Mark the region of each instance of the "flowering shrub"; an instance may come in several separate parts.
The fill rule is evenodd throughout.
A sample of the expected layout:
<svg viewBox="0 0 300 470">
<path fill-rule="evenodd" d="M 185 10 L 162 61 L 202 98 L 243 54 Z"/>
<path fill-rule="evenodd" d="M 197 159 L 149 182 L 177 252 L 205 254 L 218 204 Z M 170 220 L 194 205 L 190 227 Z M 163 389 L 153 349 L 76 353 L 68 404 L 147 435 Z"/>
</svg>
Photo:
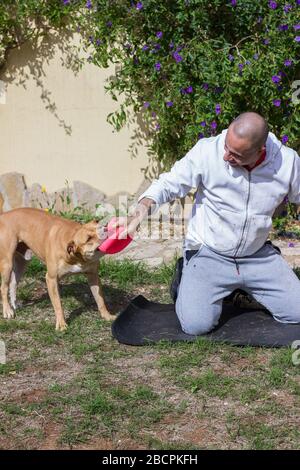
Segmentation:
<svg viewBox="0 0 300 470">
<path fill-rule="evenodd" d="M 200 139 L 214 135 L 226 128 L 235 116 L 246 110 L 257 111 L 266 117 L 273 132 L 286 144 L 299 146 L 300 105 L 292 101 L 292 84 L 300 75 L 300 0 L 283 1 L 219 0 L 147 0 L 140 1 L 109 0 L 89 1 L 90 26 L 89 41 L 94 47 L 90 60 L 95 64 L 105 67 L 112 63 L 120 63 L 120 68 L 107 87 L 114 98 L 119 93 L 124 93 L 125 99 L 118 111 L 108 118 L 118 130 L 127 122 L 131 105 L 136 112 L 142 111 L 143 119 L 151 134 L 150 149 L 166 167 L 182 156 Z"/>
<path fill-rule="evenodd" d="M 215 135 L 228 126 L 234 117 L 246 110 L 257 111 L 266 117 L 273 132 L 286 144 L 296 147 L 300 146 L 299 129 L 300 120 L 299 103 L 292 99 L 292 84 L 300 75 L 300 0 L 255 1 L 251 0 L 122 0 L 9 0 L 0 7 L 0 36 L 7 41 L 9 24 L 15 40 L 20 32 L 29 30 L 28 23 L 21 22 L 26 12 L 29 19 L 35 17 L 41 23 L 56 27 L 60 25 L 70 25 L 84 37 L 86 49 L 90 51 L 89 61 L 100 67 L 107 67 L 111 64 L 119 64 L 119 68 L 106 87 L 115 100 L 121 92 L 125 97 L 118 111 L 107 117 L 118 131 L 130 119 L 131 109 L 141 114 L 150 138 L 148 142 L 150 151 L 166 168 L 182 156 L 201 138 Z M 19 9 L 13 20 L 6 15 L 8 8 L 16 8 L 16 4 Z M 6 31 L 1 24 L 8 24 Z"/>
</svg>

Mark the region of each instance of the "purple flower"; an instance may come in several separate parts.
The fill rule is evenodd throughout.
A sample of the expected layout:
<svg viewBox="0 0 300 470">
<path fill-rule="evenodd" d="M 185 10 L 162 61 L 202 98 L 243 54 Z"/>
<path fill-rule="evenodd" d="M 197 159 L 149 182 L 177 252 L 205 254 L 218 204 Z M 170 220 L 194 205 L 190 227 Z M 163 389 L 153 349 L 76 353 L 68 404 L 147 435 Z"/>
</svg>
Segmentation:
<svg viewBox="0 0 300 470">
<path fill-rule="evenodd" d="M 278 30 L 280 31 L 284 31 L 288 30 L 288 24 L 282 24 L 278 26 Z"/>
<path fill-rule="evenodd" d="M 284 65 L 287 66 L 291 66 L 292 64 L 292 60 L 287 59 L 284 61 Z"/>
<path fill-rule="evenodd" d="M 145 101 L 143 105 L 145 108 L 149 108 L 150 104 L 151 103 L 147 101 L 146 102 Z"/>
<path fill-rule="evenodd" d="M 294 30 L 296 31 L 300 29 L 300 24 L 297 24 L 293 26 Z"/>
<path fill-rule="evenodd" d="M 166 104 L 167 107 L 172 107 L 173 106 L 173 102 L 172 101 L 168 101 Z"/>
<path fill-rule="evenodd" d="M 199 141 L 200 139 L 204 138 L 204 134 L 203 133 L 199 133 L 198 136 Z"/>
<path fill-rule="evenodd" d="M 259 56 L 258 52 L 257 54 L 256 52 L 253 56 L 254 59 L 257 60 L 258 60 Z"/>
<path fill-rule="evenodd" d="M 277 7 L 277 2 L 272 0 L 270 0 L 269 3 L 269 7 L 272 9 L 276 9 Z"/>
<path fill-rule="evenodd" d="M 296 42 L 300 42 L 300 36 L 296 36 L 295 39 Z"/>
<path fill-rule="evenodd" d="M 215 87 L 214 89 L 214 93 L 219 94 L 223 92 L 223 88 L 218 86 L 219 87 Z"/>
<path fill-rule="evenodd" d="M 218 116 L 221 112 L 221 105 L 219 104 L 218 103 L 215 107 L 215 111 Z"/>
<path fill-rule="evenodd" d="M 263 40 L 263 44 L 267 45 L 270 44 L 270 39 L 267 38 Z"/>
<path fill-rule="evenodd" d="M 70 2 L 70 0 L 63 0 L 64 5 L 68 5 Z"/>
<path fill-rule="evenodd" d="M 157 43 L 155 44 L 154 45 L 154 49 L 159 50 L 161 48 L 161 44 Z"/>
<path fill-rule="evenodd" d="M 157 113 L 153 112 L 152 111 L 152 116 L 154 119 L 157 115 Z"/>
<path fill-rule="evenodd" d="M 284 134 L 281 140 L 283 144 L 286 144 L 287 143 L 289 139 L 288 135 L 285 134 L 285 136 Z"/>
<path fill-rule="evenodd" d="M 207 83 L 203 83 L 202 87 L 204 90 L 208 90 L 209 88 L 209 84 Z"/>
<path fill-rule="evenodd" d="M 237 0 L 231 0 L 231 4 L 234 8 L 237 4 Z"/>
<path fill-rule="evenodd" d="M 211 127 L 214 131 L 217 127 L 217 125 L 216 121 L 212 121 L 211 126 Z"/>
<path fill-rule="evenodd" d="M 99 39 L 96 40 L 96 44 L 97 46 L 101 45 L 102 41 Z"/>
<path fill-rule="evenodd" d="M 251 61 L 250 60 L 246 60 L 245 64 L 248 65 L 252 64 L 251 63 Z"/>
<path fill-rule="evenodd" d="M 112 27 L 112 21 L 109 21 L 106 23 L 107 27 Z"/>
<path fill-rule="evenodd" d="M 149 49 L 149 46 L 148 45 L 144 45 L 142 48 L 143 51 L 145 51 Z"/>
<path fill-rule="evenodd" d="M 143 7 L 143 6 L 142 2 L 137 2 L 136 7 L 137 10 L 141 10 Z"/>
<path fill-rule="evenodd" d="M 178 63 L 182 61 L 183 60 L 182 56 L 180 56 L 176 51 L 173 55 L 173 57 L 176 61 Z"/>
<path fill-rule="evenodd" d="M 231 54 L 229 54 L 228 57 L 229 61 L 233 62 L 232 61 L 234 60 L 234 56 Z"/>
<path fill-rule="evenodd" d="M 194 87 L 190 86 L 186 88 L 186 93 L 188 93 L 188 94 L 193 92 L 193 88 Z"/>
<path fill-rule="evenodd" d="M 92 8 L 92 4 L 91 0 L 87 0 L 86 4 L 86 8 L 91 9 Z"/>
<path fill-rule="evenodd" d="M 156 37 L 160 39 L 161 37 L 162 39 L 163 33 L 160 31 L 156 33 Z"/>
<path fill-rule="evenodd" d="M 283 9 L 284 9 L 284 12 L 287 13 L 292 9 L 292 5 L 288 4 L 286 4 Z"/>
<path fill-rule="evenodd" d="M 172 49 L 174 48 L 174 44 L 172 41 L 169 45 L 169 48 Z"/>
<path fill-rule="evenodd" d="M 160 125 L 158 123 L 155 125 L 155 129 L 158 130 L 160 129 Z"/>
<path fill-rule="evenodd" d="M 274 106 L 279 107 L 281 106 L 281 99 L 274 99 L 273 102 Z"/>
<path fill-rule="evenodd" d="M 295 247 L 295 244 L 293 242 L 289 242 L 288 245 L 288 247 Z"/>
<path fill-rule="evenodd" d="M 155 68 L 158 72 L 161 68 L 161 63 L 159 62 L 158 61 L 155 65 Z"/>
<path fill-rule="evenodd" d="M 276 75 L 272 76 L 272 79 L 273 83 L 279 83 L 281 79 L 280 76 Z"/>
<path fill-rule="evenodd" d="M 200 124 L 200 126 L 205 127 L 206 125 L 206 121 L 201 121 Z"/>
</svg>

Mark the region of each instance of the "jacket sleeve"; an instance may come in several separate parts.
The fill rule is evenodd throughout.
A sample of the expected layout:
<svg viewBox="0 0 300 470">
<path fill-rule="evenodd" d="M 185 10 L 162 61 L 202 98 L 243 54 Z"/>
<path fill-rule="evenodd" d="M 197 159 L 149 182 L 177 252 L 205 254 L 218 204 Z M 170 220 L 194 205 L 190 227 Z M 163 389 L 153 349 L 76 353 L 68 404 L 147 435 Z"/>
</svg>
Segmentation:
<svg viewBox="0 0 300 470">
<path fill-rule="evenodd" d="M 290 187 L 289 191 L 288 196 L 289 201 L 296 204 L 300 204 L 300 159 L 297 153 L 295 152 L 294 151 L 295 155 L 292 172 L 291 176 Z"/>
<path fill-rule="evenodd" d="M 202 167 L 202 142 L 198 141 L 194 147 L 180 160 L 175 163 L 169 172 L 162 173 L 158 179 L 154 180 L 147 190 L 138 198 L 138 202 L 145 197 L 149 198 L 155 201 L 156 205 L 153 212 L 156 212 L 159 207 L 163 204 L 171 201 L 179 197 L 183 197 L 193 188 L 197 188 L 201 182 L 201 176 L 203 172 Z"/>
</svg>

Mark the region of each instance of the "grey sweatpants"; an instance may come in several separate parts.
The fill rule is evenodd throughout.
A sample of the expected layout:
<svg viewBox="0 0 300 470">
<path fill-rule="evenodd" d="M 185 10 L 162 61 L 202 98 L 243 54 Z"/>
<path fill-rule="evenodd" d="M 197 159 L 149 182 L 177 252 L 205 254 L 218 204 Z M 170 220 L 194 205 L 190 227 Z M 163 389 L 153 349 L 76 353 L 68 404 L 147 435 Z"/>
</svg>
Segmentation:
<svg viewBox="0 0 300 470">
<path fill-rule="evenodd" d="M 267 308 L 276 320 L 283 323 L 300 323 L 300 281 L 279 252 L 270 244 L 265 243 L 262 248 L 250 256 L 237 258 L 238 271 L 234 258 L 217 253 L 204 245 L 188 260 L 185 252 L 182 275 L 175 307 L 176 312 L 184 332 L 188 334 L 199 335 L 207 333 L 218 324 L 222 309 L 223 298 L 232 293 L 232 291 L 238 288 L 242 289 L 253 296 L 257 301 Z"/>
</svg>

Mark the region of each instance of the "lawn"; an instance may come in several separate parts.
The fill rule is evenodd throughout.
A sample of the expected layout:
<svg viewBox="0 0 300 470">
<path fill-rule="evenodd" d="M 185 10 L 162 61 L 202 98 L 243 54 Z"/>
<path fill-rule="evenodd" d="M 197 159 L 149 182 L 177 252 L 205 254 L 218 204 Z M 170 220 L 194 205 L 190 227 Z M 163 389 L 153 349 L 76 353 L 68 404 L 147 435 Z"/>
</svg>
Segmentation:
<svg viewBox="0 0 300 470">
<path fill-rule="evenodd" d="M 0 408 L 0 449 L 300 449 L 300 433 L 300 391 L 299 366 L 293 365 L 289 348 L 278 349 L 244 348 L 209 342 L 203 339 L 189 344 L 165 342 L 147 347 L 133 347 L 119 344 L 111 335 L 110 324 L 100 319 L 84 277 L 79 275 L 67 279 L 62 282 L 61 292 L 69 327 L 66 333 L 56 333 L 54 315 L 46 290 L 44 267 L 34 258 L 19 288 L 19 300 L 21 304 L 15 320 L 0 320 L 0 338 L 5 341 L 7 349 L 7 363 L 0 366 L 1 395 Z M 118 313 L 135 295 L 142 294 L 153 300 L 170 302 L 169 285 L 175 261 L 170 265 L 151 270 L 144 265 L 126 261 L 119 262 L 108 260 L 102 262 L 100 269 L 106 301 L 111 312 Z"/>
</svg>

